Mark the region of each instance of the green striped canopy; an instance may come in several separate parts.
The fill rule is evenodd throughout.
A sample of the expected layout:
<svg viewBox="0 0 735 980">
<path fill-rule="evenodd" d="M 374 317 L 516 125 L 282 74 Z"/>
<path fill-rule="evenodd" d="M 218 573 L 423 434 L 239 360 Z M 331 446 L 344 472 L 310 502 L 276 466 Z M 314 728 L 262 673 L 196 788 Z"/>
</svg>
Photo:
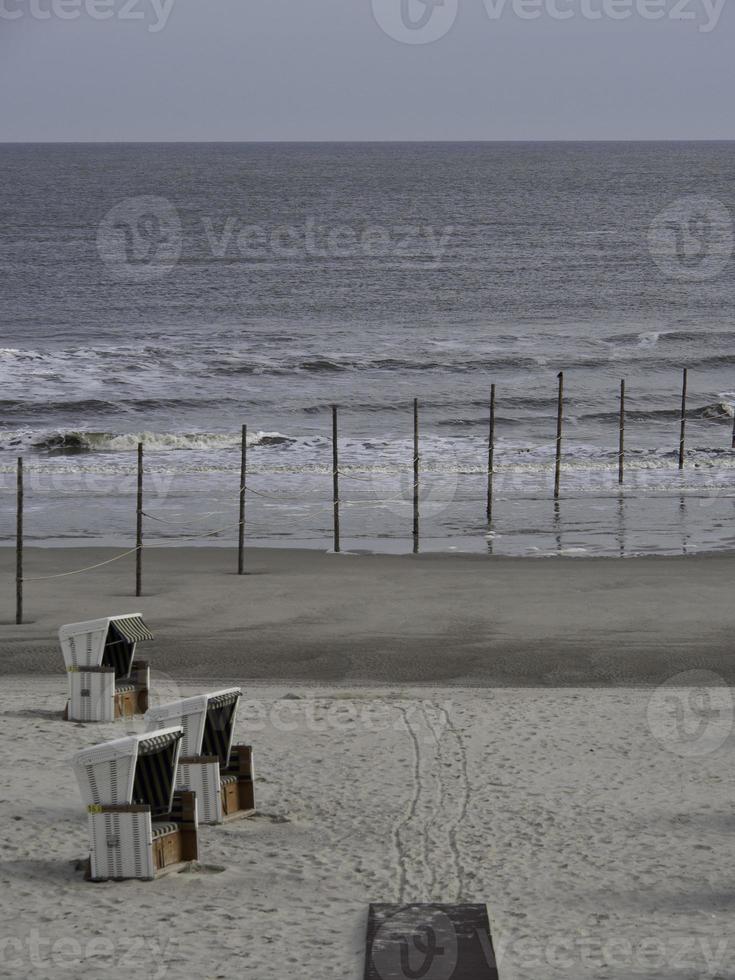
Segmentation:
<svg viewBox="0 0 735 980">
<path fill-rule="evenodd" d="M 111 624 L 117 632 L 126 640 L 131 643 L 153 639 L 153 635 L 145 624 L 140 616 L 133 616 L 114 620 Z"/>
</svg>

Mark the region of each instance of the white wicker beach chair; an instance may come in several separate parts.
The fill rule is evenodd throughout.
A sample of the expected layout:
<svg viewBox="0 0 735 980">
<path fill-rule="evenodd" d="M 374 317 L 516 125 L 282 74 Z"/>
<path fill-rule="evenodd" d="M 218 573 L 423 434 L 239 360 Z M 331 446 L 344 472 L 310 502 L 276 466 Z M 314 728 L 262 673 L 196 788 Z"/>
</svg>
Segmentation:
<svg viewBox="0 0 735 980">
<path fill-rule="evenodd" d="M 198 828 L 196 796 L 192 791 L 176 791 L 175 776 L 183 735 L 181 727 L 170 727 L 153 732 L 121 738 L 80 751 L 74 757 L 73 764 L 83 801 L 87 806 L 91 850 L 88 876 L 92 881 L 134 879 L 151 879 L 181 868 L 198 858 Z"/>
<path fill-rule="evenodd" d="M 135 660 L 137 642 L 154 639 L 138 612 L 62 626 L 58 633 L 69 681 L 69 698 L 65 715 L 69 720 L 87 722 L 109 722 L 118 717 L 146 712 L 148 705 L 150 673 L 148 663 Z"/>
<path fill-rule="evenodd" d="M 145 717 L 147 728 L 154 729 L 170 725 L 181 725 L 184 735 L 177 776 L 177 788 L 193 790 L 197 797 L 199 818 L 202 823 L 218 824 L 230 819 L 252 815 L 255 810 L 253 753 L 250 745 L 232 745 L 238 704 L 242 691 L 238 688 L 230 688 L 177 701 L 150 709 Z"/>
</svg>

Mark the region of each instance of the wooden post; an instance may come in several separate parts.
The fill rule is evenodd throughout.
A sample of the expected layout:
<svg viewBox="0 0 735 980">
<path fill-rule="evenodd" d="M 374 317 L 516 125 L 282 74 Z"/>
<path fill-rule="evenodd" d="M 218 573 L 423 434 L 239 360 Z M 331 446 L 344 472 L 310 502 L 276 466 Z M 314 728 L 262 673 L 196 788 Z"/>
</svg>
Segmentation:
<svg viewBox="0 0 735 980">
<path fill-rule="evenodd" d="M 23 509 L 24 499 L 23 458 L 18 456 L 17 465 L 17 511 L 16 534 L 16 624 L 22 624 L 23 620 Z"/>
<path fill-rule="evenodd" d="M 560 493 L 561 463 L 562 455 L 563 421 L 564 378 L 563 372 L 558 373 L 558 403 L 557 424 L 556 447 L 555 477 L 554 494 L 555 499 L 559 499 Z"/>
<path fill-rule="evenodd" d="M 247 426 L 243 424 L 241 435 L 241 463 L 239 497 L 239 516 L 238 539 L 238 575 L 244 574 L 244 548 L 245 526 L 245 505 L 247 466 Z"/>
<path fill-rule="evenodd" d="M 683 471 L 685 463 L 685 447 L 686 425 L 687 398 L 688 378 L 688 371 L 685 367 L 683 371 L 681 413 L 680 440 L 679 451 L 679 469 Z"/>
<path fill-rule="evenodd" d="M 625 401 L 626 393 L 625 380 L 623 379 L 620 384 L 620 408 L 619 431 L 619 454 L 618 481 L 621 486 L 624 482 L 624 464 L 625 442 Z"/>
<path fill-rule="evenodd" d="M 340 523 L 339 500 L 339 469 L 338 446 L 338 410 L 336 405 L 332 405 L 332 440 L 333 462 L 333 549 L 335 553 L 340 553 Z"/>
<path fill-rule="evenodd" d="M 493 511 L 494 454 L 495 440 L 495 404 L 496 386 L 492 383 L 490 395 L 490 411 L 488 445 L 487 497 L 487 505 L 486 514 L 488 523 L 492 523 Z"/>
<path fill-rule="evenodd" d="M 418 399 L 414 399 L 414 442 L 413 465 L 413 554 L 419 553 L 419 422 Z"/>
<path fill-rule="evenodd" d="M 732 443 L 732 448 L 735 449 L 735 404 L 734 407 L 734 417 L 733 424 Z"/>
<path fill-rule="evenodd" d="M 138 465 L 137 480 L 136 536 L 136 597 L 142 596 L 142 558 L 143 536 L 143 443 L 139 441 L 137 449 L 137 461 Z"/>
</svg>

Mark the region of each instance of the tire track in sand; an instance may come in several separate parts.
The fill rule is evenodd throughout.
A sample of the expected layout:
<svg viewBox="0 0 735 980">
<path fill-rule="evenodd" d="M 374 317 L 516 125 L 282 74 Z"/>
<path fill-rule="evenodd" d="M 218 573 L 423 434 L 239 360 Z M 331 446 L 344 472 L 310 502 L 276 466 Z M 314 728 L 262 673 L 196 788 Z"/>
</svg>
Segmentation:
<svg viewBox="0 0 735 980">
<path fill-rule="evenodd" d="M 398 705 L 411 747 L 411 791 L 404 814 L 393 826 L 393 837 L 398 869 L 397 893 L 399 902 L 422 901 L 450 902 L 459 900 L 464 894 L 465 876 L 458 841 L 458 831 L 467 817 L 471 795 L 466 752 L 461 734 L 444 707 L 418 703 L 410 709 Z"/>
<path fill-rule="evenodd" d="M 448 849 L 453 867 L 444 882 L 446 897 L 445 901 L 459 901 L 468 899 L 465 893 L 465 873 L 458 841 L 458 832 L 467 819 L 471 797 L 471 787 L 469 779 L 467 755 L 462 736 L 453 722 L 447 709 L 439 706 L 437 710 L 443 720 L 442 731 L 448 733 L 454 744 L 453 751 L 441 734 L 436 736 L 439 761 L 438 767 L 441 781 L 451 780 L 444 789 L 445 809 L 455 812 L 447 822 L 445 827 Z"/>
<path fill-rule="evenodd" d="M 399 704 L 397 707 L 402 716 L 404 725 L 410 739 L 412 755 L 411 775 L 412 779 L 412 789 L 405 815 L 393 826 L 393 839 L 396 852 L 398 869 L 397 900 L 399 904 L 404 904 L 408 901 L 417 901 L 421 897 L 413 880 L 416 870 L 415 855 L 410 854 L 416 841 L 415 831 L 412 833 L 412 825 L 416 820 L 422 794 L 421 761 L 421 752 L 418 737 L 409 719 L 409 712 Z M 406 897 L 410 886 L 411 895 Z"/>
</svg>

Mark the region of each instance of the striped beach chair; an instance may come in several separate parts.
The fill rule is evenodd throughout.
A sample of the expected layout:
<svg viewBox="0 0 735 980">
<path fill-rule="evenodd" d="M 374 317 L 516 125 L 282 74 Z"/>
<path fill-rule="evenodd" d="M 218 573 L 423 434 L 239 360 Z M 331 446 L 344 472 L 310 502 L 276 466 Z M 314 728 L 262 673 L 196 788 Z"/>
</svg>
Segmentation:
<svg viewBox="0 0 735 980">
<path fill-rule="evenodd" d="M 184 732 L 183 744 L 177 775 L 177 787 L 195 791 L 198 800 L 199 816 L 202 823 L 219 824 L 227 820 L 255 814 L 253 747 L 246 745 L 233 745 L 234 730 L 238 705 L 242 691 L 237 687 L 183 699 L 149 709 L 145 719 L 147 727 L 152 730 L 163 726 L 180 725 Z"/>
<path fill-rule="evenodd" d="M 94 881 L 136 879 L 150 880 L 170 872 L 180 870 L 198 858 L 198 826 L 196 796 L 193 792 L 176 790 L 175 779 L 183 735 L 181 727 L 168 728 L 114 740 L 78 752 L 74 757 L 73 766 L 83 800 L 87 807 L 91 851 L 87 877 Z"/>
<path fill-rule="evenodd" d="M 148 663 L 134 659 L 138 642 L 154 639 L 138 612 L 62 626 L 58 633 L 69 682 L 69 695 L 65 716 L 69 720 L 87 722 L 108 722 L 120 717 L 145 713 L 148 707 L 150 672 Z"/>
</svg>

